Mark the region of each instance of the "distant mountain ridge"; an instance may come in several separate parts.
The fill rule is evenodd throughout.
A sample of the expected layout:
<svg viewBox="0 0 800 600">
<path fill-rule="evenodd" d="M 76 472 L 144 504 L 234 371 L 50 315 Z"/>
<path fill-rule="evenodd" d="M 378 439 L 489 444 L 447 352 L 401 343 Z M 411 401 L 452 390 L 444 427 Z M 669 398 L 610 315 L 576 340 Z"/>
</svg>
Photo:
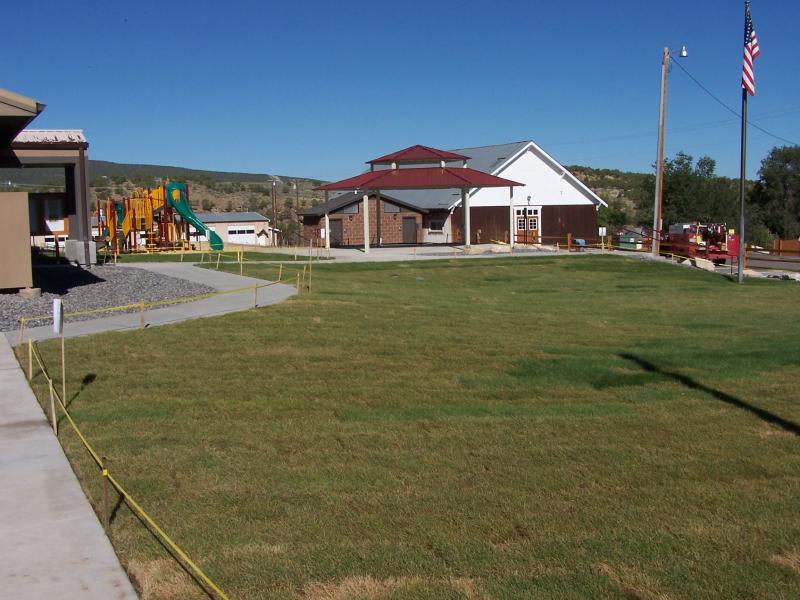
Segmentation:
<svg viewBox="0 0 800 600">
<path fill-rule="evenodd" d="M 93 180 L 102 177 L 124 177 L 129 180 L 133 180 L 138 176 L 147 176 L 177 180 L 212 180 L 218 182 L 270 183 L 275 177 L 280 181 L 292 181 L 295 177 L 262 173 L 229 172 L 194 169 L 182 167 L 163 165 L 123 163 L 90 159 L 88 163 L 89 177 Z M 62 180 L 63 176 L 59 169 L 0 169 L 0 185 L 11 181 L 13 185 L 44 185 Z M 297 177 L 297 179 L 308 181 L 321 181 L 306 177 Z"/>
<path fill-rule="evenodd" d="M 187 179 L 210 178 L 216 181 L 225 182 L 243 182 L 260 183 L 271 182 L 274 176 L 281 180 L 294 178 L 263 173 L 226 172 L 195 169 L 164 165 L 117 163 L 109 161 L 95 160 L 89 160 L 89 170 L 91 178 L 104 177 L 125 176 L 129 178 L 134 175 L 139 174 L 153 175 L 159 177 L 165 177 L 177 180 Z M 310 179 L 305 177 L 297 177 L 301 179 Z"/>
</svg>

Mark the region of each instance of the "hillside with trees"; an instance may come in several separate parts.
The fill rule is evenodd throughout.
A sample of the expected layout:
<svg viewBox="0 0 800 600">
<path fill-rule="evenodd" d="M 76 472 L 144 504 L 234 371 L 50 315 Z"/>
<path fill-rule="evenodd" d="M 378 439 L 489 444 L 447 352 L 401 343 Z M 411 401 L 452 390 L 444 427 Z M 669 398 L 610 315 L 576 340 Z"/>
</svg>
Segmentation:
<svg viewBox="0 0 800 600">
<path fill-rule="evenodd" d="M 277 225 L 288 236 L 293 235 L 297 221 L 297 209 L 313 206 L 324 200 L 324 193 L 312 190 L 322 182 L 315 179 L 265 174 L 197 170 L 170 166 L 118 163 L 90 160 L 89 167 L 92 198 L 102 200 L 127 196 L 137 187 L 153 187 L 167 179 L 184 181 L 190 184 L 190 199 L 196 211 L 257 211 L 271 218 L 273 213 L 272 189 L 275 181 Z M 664 223 L 694 222 L 726 222 L 733 227 L 738 226 L 739 204 L 739 180 L 716 175 L 716 162 L 707 155 L 696 159 L 683 152 L 678 152 L 675 157 L 665 160 L 664 181 Z M 747 238 L 750 243 L 769 247 L 773 239 L 797 239 L 800 235 L 800 147 L 775 147 L 762 162 L 758 181 L 746 183 L 748 219 Z M 612 227 L 633 226 L 652 226 L 655 177 L 651 174 L 571 165 L 568 169 L 610 205 L 598 214 L 599 224 Z M 0 169 L 0 190 L 44 191 L 63 189 L 63 172 L 56 169 Z"/>
<path fill-rule="evenodd" d="M 266 174 L 210 171 L 158 165 L 116 163 L 105 161 L 90 160 L 88 165 L 92 201 L 127 197 L 137 188 L 156 186 L 167 180 L 188 182 L 190 190 L 190 200 L 195 211 L 257 211 L 271 219 L 273 215 L 273 180 L 275 184 L 275 206 L 277 214 L 277 227 L 290 237 L 295 231 L 297 220 L 297 210 L 315 205 L 323 200 L 324 193 L 312 190 L 323 182 L 316 179 Z M 57 169 L 0 169 L 0 189 L 11 191 L 56 191 L 64 188 L 64 172 Z"/>
<path fill-rule="evenodd" d="M 717 175 L 715 159 L 705 156 L 696 159 L 682 151 L 673 158 L 666 159 L 664 167 L 663 216 L 665 224 L 696 221 L 727 224 L 738 229 L 739 215 L 739 180 Z M 797 239 L 800 235 L 800 146 L 775 147 L 762 162 L 758 181 L 746 181 L 746 236 L 749 243 L 769 247 L 774 239 Z M 598 217 L 600 224 L 614 227 L 631 226 L 652 226 L 655 183 L 655 175 L 573 166 L 569 169 L 610 205 L 601 210 Z"/>
</svg>

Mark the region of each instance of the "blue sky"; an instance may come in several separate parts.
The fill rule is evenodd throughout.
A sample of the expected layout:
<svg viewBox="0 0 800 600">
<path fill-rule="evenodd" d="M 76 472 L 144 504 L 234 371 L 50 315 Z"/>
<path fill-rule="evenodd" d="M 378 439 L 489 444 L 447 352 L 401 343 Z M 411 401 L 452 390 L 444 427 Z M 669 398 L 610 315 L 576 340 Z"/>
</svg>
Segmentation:
<svg viewBox="0 0 800 600">
<path fill-rule="evenodd" d="M 83 128 L 89 138 L 94 159 L 338 179 L 357 173 L 367 159 L 416 143 L 451 148 L 533 139 L 563 163 L 649 172 L 655 159 L 662 47 L 688 45 L 690 56 L 680 64 L 729 105 L 739 110 L 744 3 L 737 0 L 658 3 L 638 1 L 494 2 L 215 2 L 211 1 L 14 3 L 3 10 L 16 26 L 3 28 L 6 48 L 22 49 L 3 66 L 1 86 L 38 99 L 49 106 L 34 124 L 40 128 Z M 763 55 L 755 63 L 757 95 L 750 103 L 751 120 L 786 139 L 800 142 L 800 4 L 794 0 L 753 0 L 752 12 Z M 735 118 L 698 88 L 681 70 L 673 66 L 669 78 L 666 149 L 668 157 L 679 151 L 716 158 L 720 175 L 738 176 L 739 126 Z M 780 141 L 750 129 L 748 176 L 754 177 L 763 156 Z"/>
</svg>

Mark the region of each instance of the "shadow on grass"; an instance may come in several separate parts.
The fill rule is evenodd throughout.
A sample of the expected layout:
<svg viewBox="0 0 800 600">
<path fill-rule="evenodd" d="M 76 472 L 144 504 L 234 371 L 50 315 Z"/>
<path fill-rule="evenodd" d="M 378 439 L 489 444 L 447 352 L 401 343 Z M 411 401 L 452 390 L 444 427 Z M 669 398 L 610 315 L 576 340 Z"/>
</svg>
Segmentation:
<svg viewBox="0 0 800 600">
<path fill-rule="evenodd" d="M 66 409 L 69 409 L 74 401 L 84 390 L 87 387 L 95 381 L 97 377 L 95 373 L 88 373 L 83 377 L 80 388 L 72 394 L 72 395 L 69 399 L 64 401 Z M 60 411 L 60 415 L 57 419 L 59 429 L 64 421 L 66 421 L 66 415 Z"/>
<path fill-rule="evenodd" d="M 627 360 L 633 362 L 647 372 L 657 375 L 670 378 L 690 389 L 701 391 L 719 400 L 737 408 L 748 411 L 764 421 L 777 426 L 800 437 L 800 425 L 790 420 L 786 419 L 759 407 L 753 405 L 727 393 L 706 386 L 685 375 L 664 370 L 647 360 L 632 354 L 622 353 L 617 356 Z"/>
<path fill-rule="evenodd" d="M 90 385 L 97 379 L 97 375 L 94 373 L 88 373 L 82 379 L 80 388 L 71 396 L 69 400 L 66 404 L 68 408 L 76 398 Z"/>
</svg>

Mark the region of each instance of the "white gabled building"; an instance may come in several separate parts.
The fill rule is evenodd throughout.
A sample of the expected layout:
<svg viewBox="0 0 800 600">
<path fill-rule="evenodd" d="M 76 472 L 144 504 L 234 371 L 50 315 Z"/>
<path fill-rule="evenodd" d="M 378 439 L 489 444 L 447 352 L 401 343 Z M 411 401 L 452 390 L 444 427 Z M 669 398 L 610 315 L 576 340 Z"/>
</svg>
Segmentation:
<svg viewBox="0 0 800 600">
<path fill-rule="evenodd" d="M 524 185 L 514 188 L 512 198 L 507 187 L 473 189 L 469 191 L 470 221 L 470 243 L 508 242 L 512 234 L 516 243 L 538 243 L 553 244 L 565 241 L 569 233 L 575 238 L 594 239 L 598 237 L 597 210 L 607 204 L 562 165 L 534 142 L 528 140 L 505 144 L 456 149 L 449 152 L 469 157 L 465 166 Z M 397 190 L 388 189 L 380 192 L 383 203 L 391 208 L 393 200 L 404 212 L 403 219 L 410 223 L 416 212 L 416 232 L 403 231 L 402 242 L 395 241 L 399 237 L 374 239 L 370 243 L 464 243 L 461 191 L 457 189 Z M 303 213 L 308 235 L 321 230 L 322 216 L 328 214 L 330 219 L 336 220 L 346 213 L 345 219 L 355 222 L 361 211 L 362 194 L 342 193 Z M 331 221 L 331 244 L 358 245 L 364 241 L 357 227 L 349 227 L 357 234 L 353 238 L 349 229 L 343 236 Z M 374 220 L 376 211 L 372 209 L 370 219 Z M 383 164 L 375 169 L 392 167 Z M 342 232 L 348 227 L 345 221 Z"/>
<path fill-rule="evenodd" d="M 608 205 L 568 170 L 534 142 L 529 140 L 506 144 L 457 149 L 451 151 L 471 157 L 466 163 L 469 167 L 524 184 L 514 189 L 513 198 L 509 198 L 509 190 L 504 188 L 483 188 L 470 191 L 471 243 L 485 243 L 494 240 L 507 242 L 510 227 L 518 243 L 534 242 L 553 243 L 565 239 L 570 232 L 575 238 L 595 238 L 597 234 L 597 210 Z M 456 190 L 432 190 L 428 191 L 395 191 L 386 193 L 429 211 L 423 221 L 420 241 L 429 243 L 442 242 L 463 242 L 462 231 L 461 199 Z M 510 201 L 514 205 L 513 224 L 509 212 Z"/>
<path fill-rule="evenodd" d="M 224 244 L 231 244 L 261 246 L 276 246 L 275 231 L 270 225 L 270 219 L 256 212 L 224 212 L 220 213 L 206 212 L 200 212 L 195 215 L 221 238 Z M 207 242 L 206 236 L 198 232 L 191 226 L 189 234 L 195 237 L 201 242 Z"/>
</svg>

